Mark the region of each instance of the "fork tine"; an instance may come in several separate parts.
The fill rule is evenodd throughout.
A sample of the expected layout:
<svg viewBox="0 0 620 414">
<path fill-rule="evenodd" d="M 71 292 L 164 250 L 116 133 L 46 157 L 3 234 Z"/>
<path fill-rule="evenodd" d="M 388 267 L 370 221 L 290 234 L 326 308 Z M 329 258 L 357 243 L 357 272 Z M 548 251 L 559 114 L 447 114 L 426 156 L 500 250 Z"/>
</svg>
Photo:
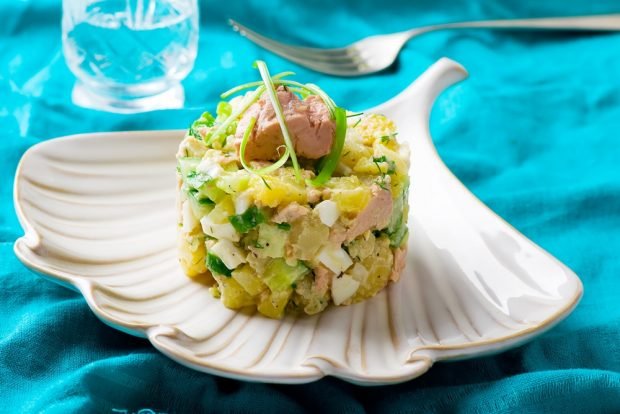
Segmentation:
<svg viewBox="0 0 620 414">
<path fill-rule="evenodd" d="M 323 73 L 339 76 L 357 76 L 373 72 L 364 62 L 357 63 L 351 62 L 344 64 L 331 64 L 328 62 L 321 62 L 309 59 L 309 60 L 292 56 L 288 56 L 280 53 L 274 52 L 304 67 Z"/>
<path fill-rule="evenodd" d="M 307 68 L 323 73 L 339 76 L 357 76 L 372 72 L 357 50 L 350 47 L 346 48 L 326 49 L 302 47 L 288 45 L 268 38 L 254 31 L 229 18 L 229 23 L 234 29 L 251 41 L 276 54 Z"/>
<path fill-rule="evenodd" d="M 289 59 L 294 58 L 304 60 L 308 60 L 312 62 L 320 62 L 338 64 L 352 64 L 357 63 L 360 59 L 359 55 L 356 53 L 329 56 L 319 53 L 307 53 L 294 47 L 284 47 L 276 41 L 259 39 L 250 34 L 246 34 L 246 38 L 251 41 L 274 53 Z"/>
<path fill-rule="evenodd" d="M 328 61 L 339 60 L 346 61 L 350 61 L 354 59 L 356 55 L 355 51 L 350 48 L 336 48 L 328 49 L 314 48 L 298 46 L 294 46 L 282 43 L 266 37 L 229 18 L 229 23 L 235 30 L 255 43 L 283 57 L 288 58 L 292 56 L 304 59 L 308 59 Z"/>
</svg>

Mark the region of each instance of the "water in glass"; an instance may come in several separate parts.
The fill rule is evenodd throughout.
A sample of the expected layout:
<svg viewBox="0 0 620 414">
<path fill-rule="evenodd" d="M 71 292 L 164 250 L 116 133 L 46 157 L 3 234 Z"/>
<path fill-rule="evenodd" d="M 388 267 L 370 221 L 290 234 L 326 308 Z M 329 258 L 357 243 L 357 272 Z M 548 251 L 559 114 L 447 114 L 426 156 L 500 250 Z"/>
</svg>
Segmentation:
<svg viewBox="0 0 620 414">
<path fill-rule="evenodd" d="M 179 83 L 192 69 L 197 52 L 198 30 L 198 16 L 196 0 L 63 0 L 63 48 L 67 64 L 78 79 L 73 96 L 77 104 L 122 112 L 129 112 L 175 106 L 183 105 L 183 93 Z"/>
</svg>

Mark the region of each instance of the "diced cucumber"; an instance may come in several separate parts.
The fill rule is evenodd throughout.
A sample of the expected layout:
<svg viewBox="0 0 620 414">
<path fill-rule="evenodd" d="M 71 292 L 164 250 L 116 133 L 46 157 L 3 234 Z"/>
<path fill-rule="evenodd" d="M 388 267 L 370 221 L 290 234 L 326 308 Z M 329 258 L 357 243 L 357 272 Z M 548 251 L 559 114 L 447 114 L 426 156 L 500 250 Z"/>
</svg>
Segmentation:
<svg viewBox="0 0 620 414">
<path fill-rule="evenodd" d="M 237 171 L 224 174 L 220 176 L 216 183 L 217 187 L 223 191 L 229 194 L 239 193 L 247 189 L 248 187 L 250 176 L 244 170 L 242 171 Z"/>
<path fill-rule="evenodd" d="M 209 253 L 207 254 L 206 265 L 207 269 L 216 274 L 223 275 L 227 277 L 231 277 L 232 271 L 226 267 L 220 258 L 214 254 Z"/>
<path fill-rule="evenodd" d="M 259 224 L 264 222 L 265 218 L 261 211 L 255 206 L 250 206 L 244 213 L 237 215 L 232 215 L 229 217 L 229 221 L 238 232 L 243 234 L 247 232 L 255 227 Z"/>
<path fill-rule="evenodd" d="M 408 186 L 405 186 L 400 197 L 396 199 L 393 207 L 391 219 L 387 229 L 387 234 L 389 235 L 391 247 L 400 247 L 406 238 L 408 232 L 408 228 L 406 222 L 406 214 L 408 214 L 407 202 L 408 194 Z"/>
<path fill-rule="evenodd" d="M 211 113 L 207 111 L 202 113 L 201 117 L 196 120 L 192 125 L 193 126 L 204 126 L 211 127 L 214 125 L 215 119 Z"/>
<path fill-rule="evenodd" d="M 259 233 L 257 241 L 258 245 L 262 246 L 262 249 L 257 250 L 257 255 L 261 257 L 279 258 L 284 256 L 284 249 L 288 236 L 288 231 L 281 229 L 277 226 L 265 223 L 258 225 Z"/>
<path fill-rule="evenodd" d="M 178 162 L 179 172 L 184 179 L 190 172 L 194 171 L 201 160 L 200 158 L 188 157 L 178 158 Z"/>
<path fill-rule="evenodd" d="M 295 266 L 289 266 L 284 259 L 279 258 L 271 260 L 267 265 L 263 277 L 263 281 L 265 282 L 272 292 L 283 291 L 291 288 L 294 283 L 301 277 L 311 271 L 304 264 L 298 261 Z"/>
<path fill-rule="evenodd" d="M 402 245 L 408 234 L 408 229 L 407 225 L 403 222 L 402 222 L 400 227 L 397 230 L 397 231 L 389 235 L 390 241 L 390 247 L 399 247 Z"/>
<path fill-rule="evenodd" d="M 206 197 L 201 197 L 198 191 L 192 188 L 188 192 L 188 200 L 193 213 L 195 217 L 200 218 L 205 216 L 209 214 L 213 209 L 214 202 L 210 199 Z"/>
<path fill-rule="evenodd" d="M 199 119 L 193 122 L 189 129 L 189 133 L 194 137 L 202 141 L 202 136 L 196 131 L 200 127 L 206 127 L 211 128 L 214 124 L 215 118 L 208 112 L 204 112 Z"/>
<path fill-rule="evenodd" d="M 390 222 L 387 228 L 387 232 L 391 234 L 395 232 L 400 225 L 402 221 L 402 216 L 404 204 L 403 195 L 402 193 L 394 202 L 391 215 Z"/>
<path fill-rule="evenodd" d="M 196 169 L 201 162 L 200 158 L 187 157 L 178 159 L 179 171 L 184 182 L 188 186 L 192 188 L 199 189 L 205 186 L 203 185 L 213 180 L 213 178 L 206 174 L 197 171 Z"/>
<path fill-rule="evenodd" d="M 204 185 L 199 189 L 198 194 L 201 198 L 207 198 L 211 200 L 215 203 L 220 203 L 228 195 L 216 186 L 214 182 L 209 182 L 208 184 Z"/>
<path fill-rule="evenodd" d="M 217 117 L 216 121 L 219 123 L 223 122 L 223 121 L 231 115 L 232 111 L 232 106 L 229 102 L 225 101 L 220 101 L 217 106 L 216 109 L 216 113 Z"/>
<path fill-rule="evenodd" d="M 216 109 L 217 118 L 215 120 L 217 124 L 221 124 L 229 118 L 233 110 L 232 106 L 229 102 L 225 101 L 221 101 L 218 105 Z M 237 126 L 237 121 L 233 121 L 226 130 L 226 135 L 234 134 Z"/>
</svg>

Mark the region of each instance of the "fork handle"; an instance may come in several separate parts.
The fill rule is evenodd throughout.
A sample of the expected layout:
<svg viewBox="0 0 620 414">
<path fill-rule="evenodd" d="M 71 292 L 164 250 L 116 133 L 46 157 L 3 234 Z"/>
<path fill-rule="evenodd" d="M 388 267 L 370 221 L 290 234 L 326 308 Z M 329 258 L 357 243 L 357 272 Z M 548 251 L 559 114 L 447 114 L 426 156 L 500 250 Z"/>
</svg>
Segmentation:
<svg viewBox="0 0 620 414">
<path fill-rule="evenodd" d="M 571 17 L 556 17 L 544 18 L 488 20 L 448 23 L 427 26 L 413 29 L 405 32 L 411 37 L 424 33 L 440 30 L 451 29 L 479 28 L 492 29 L 515 29 L 538 30 L 573 30 L 596 31 L 611 31 L 620 30 L 620 14 L 609 14 L 607 15 L 575 16 Z"/>
</svg>

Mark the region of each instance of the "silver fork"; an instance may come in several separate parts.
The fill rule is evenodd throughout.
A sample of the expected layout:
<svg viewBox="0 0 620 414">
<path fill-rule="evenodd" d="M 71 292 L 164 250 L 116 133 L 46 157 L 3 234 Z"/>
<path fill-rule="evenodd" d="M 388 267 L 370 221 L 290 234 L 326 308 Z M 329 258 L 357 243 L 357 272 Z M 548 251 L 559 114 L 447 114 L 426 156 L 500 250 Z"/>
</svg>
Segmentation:
<svg viewBox="0 0 620 414">
<path fill-rule="evenodd" d="M 606 31 L 615 31 L 620 30 L 620 14 L 603 15 L 500 20 L 471 21 L 431 25 L 391 34 L 370 36 L 344 47 L 327 49 L 297 46 L 281 43 L 260 34 L 229 18 L 229 24 L 242 35 L 257 44 L 272 52 L 301 65 L 319 72 L 341 76 L 360 76 L 384 70 L 393 64 L 403 46 L 412 38 L 423 34 L 439 30 L 476 28 L 493 29 L 559 30 Z"/>
</svg>

